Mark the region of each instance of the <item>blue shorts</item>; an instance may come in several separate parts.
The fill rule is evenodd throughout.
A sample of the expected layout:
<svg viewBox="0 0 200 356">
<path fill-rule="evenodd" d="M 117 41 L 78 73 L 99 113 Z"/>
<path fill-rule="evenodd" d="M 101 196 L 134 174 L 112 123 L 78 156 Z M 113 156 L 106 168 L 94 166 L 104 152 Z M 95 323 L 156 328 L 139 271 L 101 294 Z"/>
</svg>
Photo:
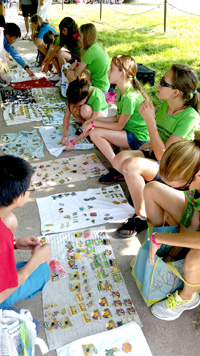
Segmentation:
<svg viewBox="0 0 200 356">
<path fill-rule="evenodd" d="M 140 146 L 145 143 L 149 141 L 142 141 L 138 140 L 132 132 L 125 130 L 127 135 L 127 140 L 129 145 L 131 149 L 135 150 L 139 149 Z"/>
<path fill-rule="evenodd" d="M 45 285 L 48 281 L 50 277 L 50 272 L 49 267 L 47 263 L 43 263 L 37 268 L 21 286 L 9 297 L 2 303 L 0 304 L 0 308 L 6 307 L 10 307 L 20 300 L 33 298 L 34 296 L 42 291 Z M 21 269 L 27 262 L 20 262 L 16 264 L 17 270 Z"/>
</svg>

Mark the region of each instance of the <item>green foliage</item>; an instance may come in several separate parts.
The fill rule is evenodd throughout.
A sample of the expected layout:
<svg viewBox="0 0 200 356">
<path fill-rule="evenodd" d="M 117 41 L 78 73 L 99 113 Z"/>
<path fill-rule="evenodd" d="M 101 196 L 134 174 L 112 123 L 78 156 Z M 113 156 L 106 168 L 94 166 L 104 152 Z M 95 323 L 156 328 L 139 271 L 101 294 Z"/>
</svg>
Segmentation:
<svg viewBox="0 0 200 356">
<path fill-rule="evenodd" d="M 61 5 L 52 4 L 50 18 L 53 25 L 58 26 L 63 17 L 68 16 L 74 18 L 78 25 L 89 22 L 93 22 L 97 28 L 98 32 L 98 39 L 103 45 L 111 58 L 116 54 L 128 54 L 134 57 L 137 63 L 141 63 L 151 69 L 156 71 L 156 83 L 158 80 L 173 63 L 182 63 L 190 66 L 200 74 L 200 54 L 199 17 L 185 14 L 175 10 L 168 11 L 167 24 L 167 34 L 164 36 L 163 14 L 163 10 L 152 11 L 137 15 L 137 13 L 143 12 L 147 9 L 139 5 L 134 7 L 130 5 L 122 6 L 115 6 L 103 5 L 103 19 L 100 23 L 100 5 L 64 5 L 64 11 L 62 11 Z M 146 85 L 144 86 L 156 106 L 158 103 L 156 95 L 157 84 L 153 87 Z"/>
</svg>

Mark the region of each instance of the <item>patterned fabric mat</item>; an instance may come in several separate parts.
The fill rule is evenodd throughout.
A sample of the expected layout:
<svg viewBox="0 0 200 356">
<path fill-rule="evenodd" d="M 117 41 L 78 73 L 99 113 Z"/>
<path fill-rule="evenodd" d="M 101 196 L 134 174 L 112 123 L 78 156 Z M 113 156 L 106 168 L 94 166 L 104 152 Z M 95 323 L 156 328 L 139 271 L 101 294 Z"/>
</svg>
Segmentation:
<svg viewBox="0 0 200 356">
<path fill-rule="evenodd" d="M 35 104 L 30 103 L 26 104 L 20 104 L 16 105 L 16 103 L 8 106 L 7 106 L 3 112 L 3 115 L 6 125 L 13 125 L 31 122 L 36 121 L 41 121 L 42 118 L 40 109 L 38 111 L 38 106 Z"/>
<path fill-rule="evenodd" d="M 105 227 L 103 225 L 97 229 L 89 229 L 75 232 L 45 236 L 45 242 L 50 242 L 52 250 L 52 259 L 50 263 L 52 267 L 51 278 L 42 291 L 45 328 L 50 351 L 51 350 L 69 343 L 79 338 L 115 328 L 133 320 L 142 325 L 132 302 L 113 252 L 109 237 L 105 231 Z"/>
<path fill-rule="evenodd" d="M 118 328 L 83 338 L 75 341 L 67 345 L 57 349 L 57 356 L 91 356 L 95 355 L 102 356 L 124 356 L 128 353 L 129 356 L 153 356 L 150 350 L 146 340 L 140 327 L 136 322 L 133 321 Z"/>
<path fill-rule="evenodd" d="M 86 228 L 89 226 L 93 226 L 103 224 L 109 220 L 116 221 L 122 221 L 130 217 L 134 214 L 134 209 L 128 202 L 120 185 L 114 185 L 116 186 L 98 188 L 94 189 L 89 189 L 85 191 L 70 192 L 62 193 L 41 198 L 36 199 L 38 205 L 41 222 L 41 228 L 42 234 L 56 233 L 61 232 L 74 230 L 78 228 Z"/>
<path fill-rule="evenodd" d="M 48 103 L 50 104 L 61 103 L 65 103 L 66 101 L 61 96 L 58 88 L 52 87 L 50 88 L 42 88 L 32 89 L 32 94 L 35 99 L 37 103 L 37 104 L 42 106 L 48 104 Z"/>
<path fill-rule="evenodd" d="M 103 175 L 108 173 L 108 171 L 104 166 L 96 155 L 94 153 L 90 154 L 86 154 L 82 155 L 63 158 L 58 159 L 49 161 L 42 162 L 33 165 L 35 172 L 32 178 L 32 184 L 35 188 L 52 186 L 74 182 L 84 180 L 92 177 L 99 176 Z"/>
<path fill-rule="evenodd" d="M 35 158 L 44 157 L 43 150 L 43 142 L 40 137 L 36 132 L 36 130 L 31 130 L 33 131 L 21 131 L 18 133 L 9 133 L 3 134 L 1 135 L 0 144 L 1 150 L 2 150 L 4 154 L 8 154 L 20 157 L 26 159 L 30 159 Z"/>
<path fill-rule="evenodd" d="M 59 125 L 55 126 L 51 126 L 45 127 L 43 126 L 39 128 L 42 137 L 46 147 L 50 154 L 56 157 L 57 157 L 62 153 L 65 148 L 65 146 L 60 142 L 63 136 L 63 125 Z M 77 143 L 74 147 L 74 150 L 83 150 L 92 149 L 94 148 L 94 144 L 90 142 L 87 138 L 85 138 Z M 74 121 L 70 121 L 68 131 L 69 136 L 69 140 L 74 139 L 77 137 L 75 133 L 76 131 L 79 127 Z"/>
</svg>

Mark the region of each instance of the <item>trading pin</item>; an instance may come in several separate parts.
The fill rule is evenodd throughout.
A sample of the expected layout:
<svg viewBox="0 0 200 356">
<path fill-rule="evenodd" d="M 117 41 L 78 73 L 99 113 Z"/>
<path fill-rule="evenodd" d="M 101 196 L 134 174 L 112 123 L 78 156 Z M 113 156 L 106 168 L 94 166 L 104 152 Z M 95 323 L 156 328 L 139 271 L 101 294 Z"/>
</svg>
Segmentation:
<svg viewBox="0 0 200 356">
<path fill-rule="evenodd" d="M 81 312 L 88 310 L 87 309 L 84 303 L 80 303 L 79 302 L 78 307 Z"/>
<path fill-rule="evenodd" d="M 91 321 L 89 314 L 82 314 L 82 316 L 84 323 L 90 323 Z"/>
<path fill-rule="evenodd" d="M 109 308 L 105 308 L 102 312 L 102 316 L 105 318 L 111 318 L 112 316 L 110 311 Z"/>
<path fill-rule="evenodd" d="M 57 318 L 51 318 L 53 319 L 49 319 L 49 321 L 44 323 L 45 327 L 47 331 L 50 331 L 54 329 L 58 329 L 58 323 L 56 319 Z"/>
<path fill-rule="evenodd" d="M 127 307 L 127 313 L 128 311 L 129 315 L 131 315 L 135 314 L 135 309 L 133 307 L 129 307 L 128 309 Z"/>
<path fill-rule="evenodd" d="M 69 310 L 70 315 L 76 315 L 77 313 L 76 307 L 75 306 L 71 306 L 70 305 Z"/>
<path fill-rule="evenodd" d="M 83 302 L 84 300 L 84 299 L 81 293 L 77 293 L 76 296 L 75 296 L 77 301 L 79 302 Z"/>
<path fill-rule="evenodd" d="M 131 307 L 132 305 L 132 301 L 129 299 L 124 299 L 124 303 L 126 306 Z"/>
<path fill-rule="evenodd" d="M 120 308 L 118 309 L 116 309 L 117 314 L 120 316 L 124 316 L 125 314 L 125 313 L 124 309 Z"/>
<path fill-rule="evenodd" d="M 68 317 L 63 317 L 59 322 L 58 320 L 58 325 L 63 329 L 65 329 L 69 327 L 72 327 L 73 325 L 69 319 Z"/>
<path fill-rule="evenodd" d="M 117 291 L 113 291 L 112 293 L 112 297 L 116 299 L 116 298 L 120 298 L 120 293 Z"/>
<path fill-rule="evenodd" d="M 101 316 L 99 311 L 100 310 L 96 309 L 91 313 L 92 318 L 95 320 L 101 320 Z"/>
<path fill-rule="evenodd" d="M 106 328 L 109 330 L 116 328 L 116 326 L 113 320 L 109 320 L 106 324 Z"/>
<path fill-rule="evenodd" d="M 115 301 L 113 302 L 116 307 L 121 307 L 122 306 L 122 302 L 118 299 L 117 300 L 113 300 Z"/>
</svg>

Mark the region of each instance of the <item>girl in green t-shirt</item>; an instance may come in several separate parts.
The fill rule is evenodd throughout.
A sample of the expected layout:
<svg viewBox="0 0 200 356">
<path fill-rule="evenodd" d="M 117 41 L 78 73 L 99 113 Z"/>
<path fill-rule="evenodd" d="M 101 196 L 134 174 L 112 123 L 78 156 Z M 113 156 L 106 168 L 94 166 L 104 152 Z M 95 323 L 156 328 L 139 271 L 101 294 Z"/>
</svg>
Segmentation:
<svg viewBox="0 0 200 356">
<path fill-rule="evenodd" d="M 91 123 L 97 117 L 103 119 L 107 114 L 108 105 L 106 101 L 105 96 L 101 90 L 97 88 L 90 86 L 88 80 L 83 78 L 78 78 L 69 84 L 67 91 L 67 97 L 68 103 L 64 117 L 63 122 L 63 136 L 61 140 L 61 143 L 66 146 L 65 149 L 67 151 L 72 151 L 76 143 L 77 143 L 88 135 L 82 132 L 81 127 L 77 137 L 73 140 L 69 141 L 68 134 L 68 130 L 70 117 L 71 113 L 74 117 L 76 122 L 83 123 L 87 120 L 91 120 Z"/>
<path fill-rule="evenodd" d="M 91 130 L 91 121 L 84 122 L 83 129 L 84 133 L 89 133 L 92 140 L 112 165 L 115 157 L 115 153 L 113 149 L 113 145 L 126 149 L 138 149 L 143 144 L 150 140 L 146 123 L 138 111 L 139 106 L 147 97 L 147 95 L 136 78 L 137 69 L 137 65 L 135 61 L 131 56 L 125 55 L 117 55 L 113 57 L 108 74 L 109 80 L 111 84 L 116 84 L 118 88 L 117 91 L 117 114 L 113 117 L 108 117 L 103 121 L 95 119 L 94 124 L 95 130 Z M 112 174 L 118 174 L 120 173 L 112 170 Z"/>
<path fill-rule="evenodd" d="M 55 66 L 58 74 L 51 78 L 51 80 L 56 81 L 61 79 L 61 73 L 62 65 L 67 62 L 73 63 L 76 59 L 80 61 L 80 49 L 78 41 L 78 37 L 79 35 L 78 30 L 78 26 L 74 20 L 70 17 L 66 17 L 62 19 L 59 25 L 60 35 L 60 39 L 59 43 L 56 43 L 54 48 L 51 52 L 47 54 L 41 66 L 41 70 L 46 73 L 48 72 L 50 63 L 53 63 Z"/>
<path fill-rule="evenodd" d="M 200 232 L 199 230 L 200 216 L 200 131 L 195 131 L 195 140 L 184 140 L 176 142 L 167 148 L 161 160 L 159 172 L 162 179 L 166 184 L 162 184 L 158 182 L 152 182 L 146 185 L 144 192 L 146 210 L 148 221 L 155 227 L 164 226 L 165 212 L 173 218 L 175 225 L 180 225 L 179 233 L 164 233 L 156 232 L 151 236 L 151 240 L 149 256 L 149 264 L 155 265 L 155 255 L 161 244 L 165 244 L 179 248 L 184 247 L 191 250 L 187 253 L 185 261 L 183 266 L 184 278 L 189 284 L 185 283 L 183 289 L 172 294 L 168 295 L 167 299 L 155 304 L 152 308 L 152 313 L 158 318 L 164 320 L 175 320 L 181 315 L 183 311 L 195 308 L 199 305 L 200 299 L 198 291 L 200 288 Z"/>
<path fill-rule="evenodd" d="M 158 84 L 157 97 L 164 101 L 155 116 L 155 110 L 152 102 L 145 101 L 139 106 L 139 111 L 147 124 L 150 137 L 150 143 L 142 146 L 139 151 L 124 151 L 119 153 L 116 157 L 113 164 L 116 169 L 123 174 L 129 190 L 135 209 L 135 214 L 117 230 L 118 238 L 124 238 L 131 237 L 147 228 L 146 213 L 143 193 L 146 182 L 158 179 L 157 175 L 159 168 L 159 162 L 166 149 L 174 142 L 184 139 L 193 139 L 194 131 L 199 129 L 200 117 L 199 118 L 200 108 L 200 96 L 197 91 L 198 83 L 198 78 L 197 74 L 191 67 L 179 64 L 174 64 L 164 75 L 160 80 Z"/>
<path fill-rule="evenodd" d="M 86 67 L 90 71 L 91 75 L 91 79 L 92 85 L 102 90 L 105 95 L 110 86 L 107 73 L 109 69 L 110 65 L 110 61 L 109 57 L 107 53 L 104 49 L 97 41 L 97 32 L 96 28 L 93 24 L 89 23 L 81 26 L 79 32 L 79 41 L 81 45 L 81 61 L 78 66 L 75 62 L 69 69 L 67 75 L 69 82 L 75 80 L 83 71 Z"/>
</svg>

